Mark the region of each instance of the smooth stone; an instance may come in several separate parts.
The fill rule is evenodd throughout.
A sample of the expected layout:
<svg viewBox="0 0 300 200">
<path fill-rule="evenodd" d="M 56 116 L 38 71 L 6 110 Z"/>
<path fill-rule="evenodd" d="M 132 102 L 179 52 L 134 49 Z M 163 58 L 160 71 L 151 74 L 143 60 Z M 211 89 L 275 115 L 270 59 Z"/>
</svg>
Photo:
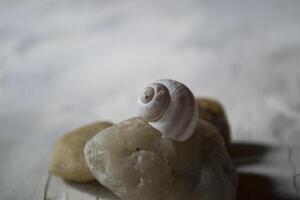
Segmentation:
<svg viewBox="0 0 300 200">
<path fill-rule="evenodd" d="M 191 138 L 183 142 L 177 142 L 161 136 L 162 134 L 140 118 L 133 118 L 128 120 L 114 125 L 102 131 L 92 138 L 86 145 L 84 151 L 86 161 L 91 171 L 99 182 L 105 186 L 122 199 L 127 200 L 180 200 L 184 199 L 195 200 L 231 200 L 235 199 L 238 179 L 232 162 L 225 147 L 223 139 L 215 127 L 203 120 L 199 119 L 197 128 Z"/>
<path fill-rule="evenodd" d="M 95 135 L 102 130 L 112 125 L 111 123 L 107 122 L 96 122 L 91 124 L 86 125 L 71 131 L 63 135 L 58 141 L 55 146 L 49 167 L 49 171 L 50 173 L 60 177 L 66 179 L 79 182 L 85 182 L 95 180 L 94 176 L 92 174 L 86 164 L 84 157 L 83 150 L 86 143 Z"/>
<path fill-rule="evenodd" d="M 227 119 L 225 110 L 221 103 L 214 99 L 203 97 L 199 97 L 197 98 L 196 99 L 198 104 L 198 108 L 199 118 L 207 121 L 214 125 L 222 136 L 224 140 L 227 147 L 229 146 L 231 142 L 230 129 L 229 123 Z"/>
</svg>

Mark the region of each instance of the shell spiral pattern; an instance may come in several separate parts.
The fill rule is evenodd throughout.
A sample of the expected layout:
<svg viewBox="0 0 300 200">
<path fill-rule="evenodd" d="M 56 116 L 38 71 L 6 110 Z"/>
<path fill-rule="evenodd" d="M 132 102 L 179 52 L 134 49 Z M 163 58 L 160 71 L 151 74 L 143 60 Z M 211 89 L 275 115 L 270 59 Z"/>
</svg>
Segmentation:
<svg viewBox="0 0 300 200">
<path fill-rule="evenodd" d="M 139 113 L 141 117 L 148 121 L 150 125 L 159 130 L 165 136 L 177 141 L 184 141 L 190 138 L 193 134 L 195 130 L 197 125 L 198 113 L 197 103 L 191 91 L 183 84 L 179 82 L 173 80 L 167 79 L 162 79 L 148 85 L 144 90 L 139 99 Z"/>
</svg>

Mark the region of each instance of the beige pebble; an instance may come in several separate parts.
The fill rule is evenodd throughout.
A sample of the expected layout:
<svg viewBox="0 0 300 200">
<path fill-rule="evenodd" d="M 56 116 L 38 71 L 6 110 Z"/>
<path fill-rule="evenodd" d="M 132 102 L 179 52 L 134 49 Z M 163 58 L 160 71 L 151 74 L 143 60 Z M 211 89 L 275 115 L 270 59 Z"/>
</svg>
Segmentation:
<svg viewBox="0 0 300 200">
<path fill-rule="evenodd" d="M 95 135 L 102 130 L 112 125 L 111 123 L 107 122 L 97 122 L 90 124 L 86 125 L 71 131 L 63 135 L 58 141 L 55 146 L 50 163 L 49 168 L 49 172 L 57 176 L 70 180 L 74 181 L 83 182 L 91 181 L 95 179 L 91 173 L 85 162 L 83 152 L 84 145 Z"/>
<path fill-rule="evenodd" d="M 224 140 L 227 147 L 230 145 L 231 136 L 230 135 L 230 128 L 229 123 L 226 116 L 225 110 L 222 105 L 221 103 L 216 100 L 210 98 L 202 97 L 198 97 L 200 98 L 196 98 L 196 99 L 198 103 L 198 108 L 199 118 L 207 121 L 214 125 L 218 130 L 222 136 Z"/>
<path fill-rule="evenodd" d="M 102 131 L 92 138 L 86 145 L 84 151 L 86 161 L 92 172 L 100 183 L 109 189 L 123 200 L 178 200 L 187 199 L 191 200 L 214 199 L 231 200 L 235 199 L 237 184 L 237 175 L 230 157 L 229 157 L 222 138 L 215 127 L 203 120 L 199 119 L 197 127 L 192 137 L 184 142 L 178 142 L 162 136 L 162 134 L 140 118 L 133 118 L 128 120 L 114 125 Z"/>
</svg>

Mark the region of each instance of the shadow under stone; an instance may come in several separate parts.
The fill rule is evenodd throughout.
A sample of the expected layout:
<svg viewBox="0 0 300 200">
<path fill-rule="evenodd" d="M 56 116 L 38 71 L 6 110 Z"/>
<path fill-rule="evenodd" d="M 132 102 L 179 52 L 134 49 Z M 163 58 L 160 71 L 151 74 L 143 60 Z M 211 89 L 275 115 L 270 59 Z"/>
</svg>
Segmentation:
<svg viewBox="0 0 300 200">
<path fill-rule="evenodd" d="M 246 143 L 234 143 L 230 145 L 229 149 L 229 153 L 234 162 L 236 166 L 249 165 L 253 164 L 258 163 L 263 159 L 266 154 L 277 149 L 274 147 L 262 144 Z"/>
<path fill-rule="evenodd" d="M 270 200 L 268 199 L 276 200 L 294 200 L 298 199 L 298 198 L 290 196 L 285 196 L 274 189 L 274 185 L 270 179 L 262 175 L 247 173 L 239 173 L 239 184 L 237 194 L 237 200 Z"/>
<path fill-rule="evenodd" d="M 65 184 L 71 187 L 84 193 L 87 193 L 93 196 L 97 197 L 101 196 L 101 198 L 109 198 L 118 199 L 118 197 L 116 196 L 109 190 L 96 181 L 93 181 L 85 183 L 81 183 L 65 180 L 64 179 Z"/>
</svg>

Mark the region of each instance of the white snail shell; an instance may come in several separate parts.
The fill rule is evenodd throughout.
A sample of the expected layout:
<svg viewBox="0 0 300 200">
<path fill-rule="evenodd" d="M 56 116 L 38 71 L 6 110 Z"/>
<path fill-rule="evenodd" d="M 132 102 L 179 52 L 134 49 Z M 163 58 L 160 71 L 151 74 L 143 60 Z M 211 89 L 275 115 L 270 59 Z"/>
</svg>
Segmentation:
<svg viewBox="0 0 300 200">
<path fill-rule="evenodd" d="M 144 90 L 139 99 L 139 112 L 140 116 L 148 121 L 150 125 L 157 129 L 164 135 L 174 140 L 179 141 L 184 141 L 190 138 L 193 134 L 196 128 L 197 124 L 198 114 L 198 110 L 197 103 L 191 91 L 183 84 L 179 82 L 173 80 L 167 79 L 163 79 L 148 85 Z"/>
</svg>

